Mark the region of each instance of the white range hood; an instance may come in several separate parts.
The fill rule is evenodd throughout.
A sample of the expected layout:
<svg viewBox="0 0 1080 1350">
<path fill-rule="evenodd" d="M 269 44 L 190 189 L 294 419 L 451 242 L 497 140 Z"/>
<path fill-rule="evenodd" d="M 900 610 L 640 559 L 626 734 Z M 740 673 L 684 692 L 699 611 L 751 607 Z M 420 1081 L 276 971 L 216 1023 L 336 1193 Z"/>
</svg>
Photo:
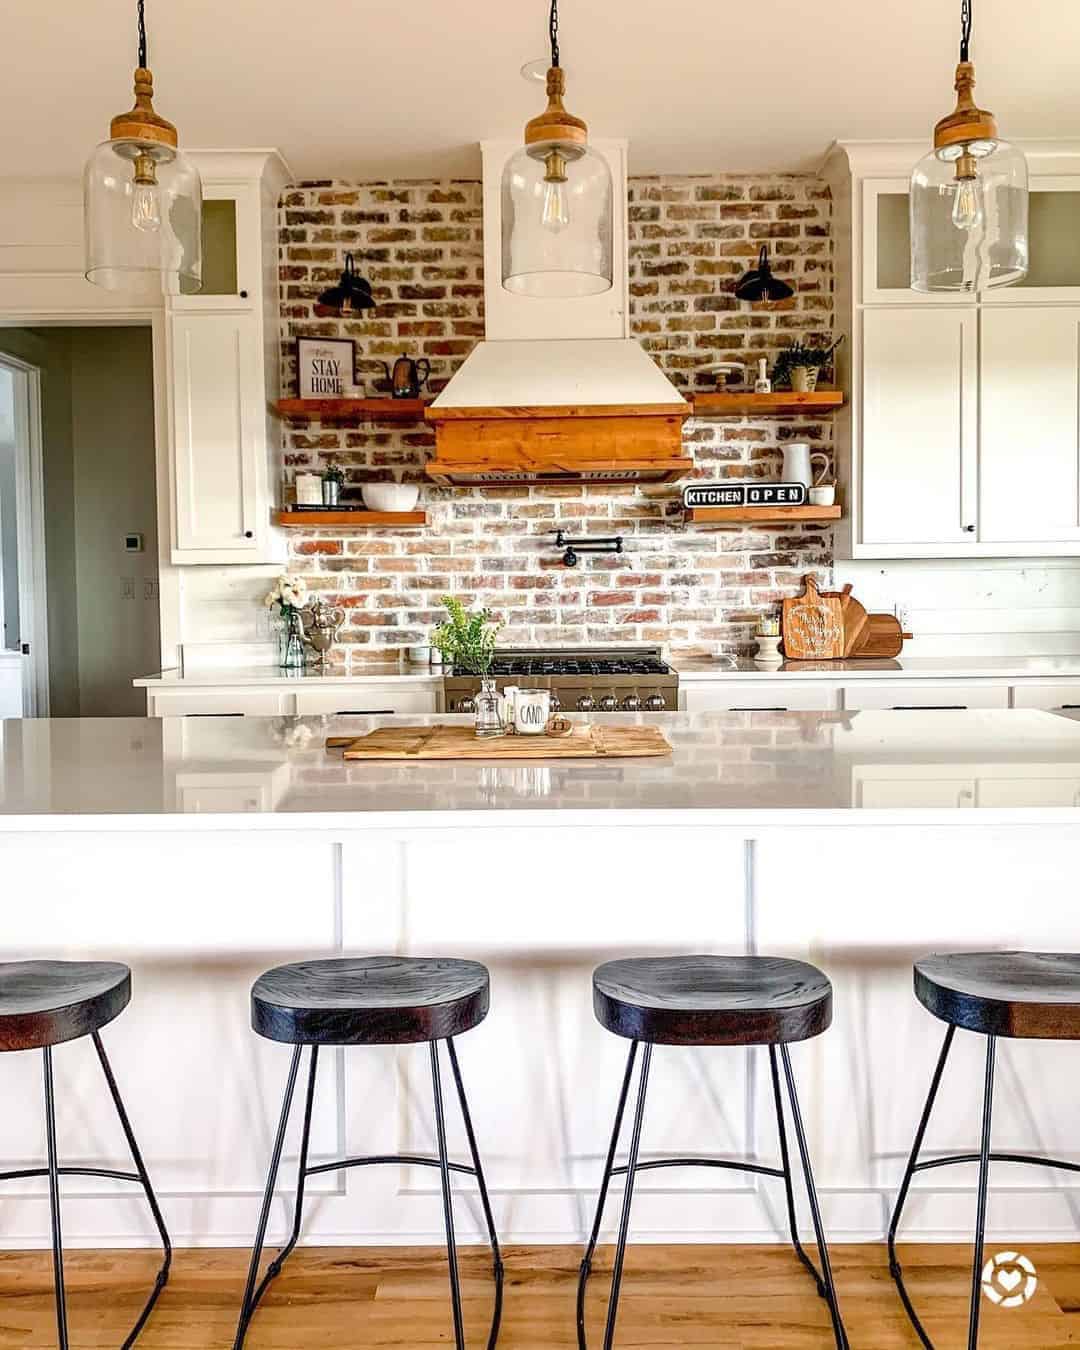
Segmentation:
<svg viewBox="0 0 1080 1350">
<path fill-rule="evenodd" d="M 572 479 L 670 481 L 689 471 L 693 462 L 682 453 L 681 428 L 691 406 L 629 333 L 626 226 L 626 142 L 591 142 L 610 161 L 614 189 L 614 285 L 608 293 L 569 299 L 541 299 L 511 294 L 501 286 L 501 171 L 516 142 L 484 142 L 485 340 L 479 343 L 426 413 L 437 431 L 437 453 L 426 472 L 439 483 L 559 482 Z"/>
</svg>

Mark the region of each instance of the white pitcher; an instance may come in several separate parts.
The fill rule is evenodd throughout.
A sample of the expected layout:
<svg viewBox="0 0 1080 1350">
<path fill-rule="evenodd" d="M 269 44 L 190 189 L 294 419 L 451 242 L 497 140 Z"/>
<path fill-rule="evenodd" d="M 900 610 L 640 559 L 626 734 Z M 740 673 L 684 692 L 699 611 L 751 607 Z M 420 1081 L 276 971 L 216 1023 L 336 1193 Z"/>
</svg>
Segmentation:
<svg viewBox="0 0 1080 1350">
<path fill-rule="evenodd" d="M 783 466 L 782 477 L 784 482 L 801 482 L 807 489 L 819 482 L 828 474 L 829 458 L 825 453 L 819 451 L 812 454 L 809 443 L 801 442 L 794 442 L 783 448 Z M 815 477 L 811 467 L 820 460 L 824 467 L 820 474 Z"/>
</svg>

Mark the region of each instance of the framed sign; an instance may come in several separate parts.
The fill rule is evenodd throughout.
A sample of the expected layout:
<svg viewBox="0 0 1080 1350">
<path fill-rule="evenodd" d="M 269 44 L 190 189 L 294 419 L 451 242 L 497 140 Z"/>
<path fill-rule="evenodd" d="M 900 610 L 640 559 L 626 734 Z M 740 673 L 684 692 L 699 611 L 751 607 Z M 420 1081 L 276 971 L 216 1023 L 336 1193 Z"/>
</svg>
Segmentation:
<svg viewBox="0 0 1080 1350">
<path fill-rule="evenodd" d="M 711 484 L 690 484 L 683 489 L 683 504 L 686 509 L 698 507 L 785 506 L 800 506 L 806 503 L 807 489 L 802 482 L 777 482 L 754 480 L 747 482 L 733 481 Z"/>
<path fill-rule="evenodd" d="M 355 343 L 350 339 L 335 339 L 298 337 L 297 342 L 298 389 L 300 399 L 344 398 L 350 395 L 354 386 Z"/>
</svg>

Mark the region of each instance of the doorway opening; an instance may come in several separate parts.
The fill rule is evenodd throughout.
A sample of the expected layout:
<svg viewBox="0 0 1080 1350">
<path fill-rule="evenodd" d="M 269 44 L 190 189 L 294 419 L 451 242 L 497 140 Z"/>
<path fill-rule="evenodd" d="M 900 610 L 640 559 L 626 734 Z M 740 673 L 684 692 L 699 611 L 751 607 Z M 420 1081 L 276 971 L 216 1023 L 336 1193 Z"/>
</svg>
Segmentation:
<svg viewBox="0 0 1080 1350">
<path fill-rule="evenodd" d="M 4 633 L 0 649 L 0 715 L 13 716 L 16 697 L 25 716 L 143 716 L 144 702 L 131 680 L 159 666 L 160 637 L 153 354 L 149 326 L 0 327 L 0 587 Z M 21 688 L 15 695 L 13 670 L 17 669 Z"/>
</svg>

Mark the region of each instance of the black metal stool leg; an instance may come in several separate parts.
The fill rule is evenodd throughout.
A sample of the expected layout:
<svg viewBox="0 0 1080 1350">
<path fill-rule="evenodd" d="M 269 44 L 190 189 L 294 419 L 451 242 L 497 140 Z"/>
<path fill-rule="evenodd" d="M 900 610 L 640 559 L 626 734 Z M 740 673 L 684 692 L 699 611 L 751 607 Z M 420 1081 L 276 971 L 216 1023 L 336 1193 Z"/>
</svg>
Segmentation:
<svg viewBox="0 0 1080 1350">
<path fill-rule="evenodd" d="M 586 1286 L 591 1270 L 591 1264 L 597 1243 L 613 1169 L 639 1042 L 632 1041 L 618 1101 L 614 1124 L 599 1193 L 593 1225 L 584 1257 L 580 1265 L 577 1300 L 577 1321 L 579 1350 L 587 1350 L 584 1315 Z"/>
<path fill-rule="evenodd" d="M 950 1024 L 946 1032 L 902 1182 L 898 1194 L 888 1232 L 889 1269 L 906 1312 L 925 1350 L 935 1350 L 913 1307 L 902 1278 L 902 1268 L 896 1253 L 896 1237 L 901 1216 L 916 1169 L 922 1146 L 956 1031 L 956 1027 Z"/>
<path fill-rule="evenodd" d="M 91 1036 L 136 1169 L 161 1239 L 164 1255 L 152 1292 L 131 1332 L 123 1343 L 121 1350 L 130 1350 L 138 1337 L 168 1280 L 172 1257 L 172 1246 L 162 1213 L 154 1191 L 99 1033 L 95 1031 Z"/>
<path fill-rule="evenodd" d="M 626 1245 L 628 1236 L 632 1199 L 641 1138 L 652 1048 L 652 1044 L 647 1042 L 643 1054 L 638 1094 L 628 1159 L 623 1204 L 613 1270 L 604 1341 L 604 1350 L 610 1350 L 613 1346 Z"/>
<path fill-rule="evenodd" d="M 45 1107 L 54 1277 L 54 1288 L 59 1350 L 68 1350 L 68 1337 L 63 1262 L 59 1183 L 55 1120 L 55 1105 L 51 1047 L 47 1046 L 43 1049 Z"/>
<path fill-rule="evenodd" d="M 255 1308 L 254 1294 L 265 1236 L 293 1098 L 302 1049 L 302 1045 L 297 1045 L 294 1052 L 287 1081 L 280 1120 L 268 1174 L 264 1197 L 250 1263 L 233 1350 L 241 1350 L 250 1320 Z"/>
<path fill-rule="evenodd" d="M 981 1302 L 981 1273 L 983 1263 L 990 1155 L 996 1040 L 995 1036 L 988 1036 L 987 1044 L 978 1188 L 977 1211 L 969 1324 L 968 1350 L 977 1350 Z"/>
<path fill-rule="evenodd" d="M 814 1280 L 819 1296 L 827 1298 L 826 1288 L 817 1270 L 802 1245 L 798 1233 L 797 1220 L 792 1177 L 776 1051 L 775 1045 L 769 1045 L 770 1065 L 786 1199 L 791 1239 L 796 1254 Z"/>
<path fill-rule="evenodd" d="M 438 1055 L 438 1042 L 430 1041 L 430 1054 L 436 1127 L 441 1177 L 445 1227 L 456 1350 L 465 1350 L 465 1342 L 461 1301 L 460 1277 L 458 1267 L 454 1226 L 441 1079 Z"/>
<path fill-rule="evenodd" d="M 446 1042 L 473 1164 L 476 1175 L 493 1255 L 493 1268 L 495 1284 L 494 1308 L 488 1341 L 488 1350 L 493 1350 L 497 1343 L 502 1311 L 504 1268 L 493 1214 L 463 1083 L 461 1072 L 453 1039 L 449 1037 Z"/>
<path fill-rule="evenodd" d="M 782 1043 L 780 1048 L 795 1132 L 802 1164 L 821 1265 L 822 1272 L 837 1350 L 848 1350 L 848 1339 L 841 1319 L 836 1291 L 813 1177 L 811 1164 L 787 1045 Z"/>
</svg>

